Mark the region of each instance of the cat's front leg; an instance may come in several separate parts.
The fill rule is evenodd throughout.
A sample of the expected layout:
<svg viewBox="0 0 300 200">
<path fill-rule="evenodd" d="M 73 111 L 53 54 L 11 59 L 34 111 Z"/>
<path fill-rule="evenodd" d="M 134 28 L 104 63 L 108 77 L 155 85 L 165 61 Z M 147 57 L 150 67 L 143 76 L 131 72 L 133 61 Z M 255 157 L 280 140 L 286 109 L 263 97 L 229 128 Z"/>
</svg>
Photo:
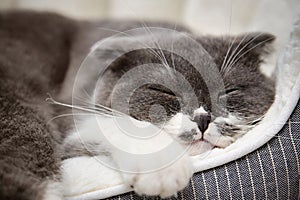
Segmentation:
<svg viewBox="0 0 300 200">
<path fill-rule="evenodd" d="M 132 187 L 135 192 L 141 195 L 158 195 L 163 198 L 178 194 L 176 193 L 187 186 L 193 173 L 193 169 L 191 161 L 185 149 L 181 145 L 165 132 L 163 130 L 153 138 L 146 140 L 142 140 L 138 142 L 134 141 L 127 141 L 122 139 L 123 143 L 131 147 L 122 151 L 118 150 L 112 153 L 114 160 L 119 168 L 125 183 L 129 186 Z"/>
<path fill-rule="evenodd" d="M 97 142 L 102 147 L 97 151 L 104 149 L 108 152 L 116 166 L 109 163 L 104 160 L 100 162 L 117 170 L 121 173 L 125 184 L 132 188 L 137 194 L 151 195 L 158 195 L 162 197 L 166 197 L 174 195 L 188 185 L 190 179 L 193 173 L 193 169 L 191 161 L 187 154 L 187 150 L 172 137 L 164 131 L 157 127 L 149 123 L 135 120 L 131 118 L 122 118 L 100 117 L 98 116 L 87 119 L 79 128 L 77 137 L 79 136 L 80 140 L 87 145 Z"/>
<path fill-rule="evenodd" d="M 180 158 L 168 166 L 165 167 L 152 172 L 143 172 L 143 169 L 140 167 L 139 162 L 135 163 L 136 171 L 135 173 L 122 173 L 125 183 L 132 187 L 137 194 L 144 195 L 158 195 L 163 198 L 172 196 L 177 194 L 177 192 L 185 188 L 188 184 L 191 177 L 193 173 L 191 162 L 188 156 L 185 155 Z M 156 163 L 156 160 L 152 161 Z"/>
</svg>

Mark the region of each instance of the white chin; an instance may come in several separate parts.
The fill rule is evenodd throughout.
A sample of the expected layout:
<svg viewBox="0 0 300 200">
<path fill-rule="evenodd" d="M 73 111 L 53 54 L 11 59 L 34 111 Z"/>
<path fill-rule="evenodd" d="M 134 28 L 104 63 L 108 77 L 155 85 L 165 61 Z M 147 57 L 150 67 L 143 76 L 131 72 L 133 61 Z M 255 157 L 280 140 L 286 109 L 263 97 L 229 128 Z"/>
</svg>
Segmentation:
<svg viewBox="0 0 300 200">
<path fill-rule="evenodd" d="M 215 146 L 210 143 L 206 141 L 201 141 L 191 144 L 188 150 L 189 155 L 193 156 L 196 155 L 206 152 L 213 149 L 213 147 Z"/>
</svg>

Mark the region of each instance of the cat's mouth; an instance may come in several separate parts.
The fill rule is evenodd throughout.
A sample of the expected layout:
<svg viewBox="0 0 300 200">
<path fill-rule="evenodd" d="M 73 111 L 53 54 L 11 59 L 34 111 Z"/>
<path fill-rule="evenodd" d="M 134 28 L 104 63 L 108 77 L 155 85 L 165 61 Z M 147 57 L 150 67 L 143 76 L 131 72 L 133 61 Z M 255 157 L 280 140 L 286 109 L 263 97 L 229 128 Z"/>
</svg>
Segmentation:
<svg viewBox="0 0 300 200">
<path fill-rule="evenodd" d="M 206 152 L 213 149 L 214 148 L 216 148 L 217 147 L 210 142 L 205 139 L 201 138 L 202 139 L 197 139 L 192 141 L 187 145 L 189 145 L 189 149 L 188 151 L 190 156 L 198 155 L 202 153 Z"/>
<path fill-rule="evenodd" d="M 195 144 L 202 142 L 206 142 L 210 143 L 208 141 L 203 138 L 195 140 L 194 139 L 191 143 L 192 145 Z"/>
<path fill-rule="evenodd" d="M 223 148 L 225 147 L 218 146 L 214 144 L 213 144 L 207 140 L 203 138 L 195 140 L 190 143 L 192 145 L 198 145 L 202 143 L 207 143 L 213 146 L 211 147 L 213 148 Z"/>
<path fill-rule="evenodd" d="M 199 136 L 201 137 L 194 136 L 194 137 L 192 141 L 190 141 L 189 145 L 201 147 L 201 145 L 209 145 L 213 148 L 224 148 L 228 146 L 232 143 L 233 140 L 234 139 L 229 136 L 223 136 L 219 131 L 219 130 L 214 123 L 212 123 L 209 125 L 209 129 L 204 132 L 204 133 Z"/>
</svg>

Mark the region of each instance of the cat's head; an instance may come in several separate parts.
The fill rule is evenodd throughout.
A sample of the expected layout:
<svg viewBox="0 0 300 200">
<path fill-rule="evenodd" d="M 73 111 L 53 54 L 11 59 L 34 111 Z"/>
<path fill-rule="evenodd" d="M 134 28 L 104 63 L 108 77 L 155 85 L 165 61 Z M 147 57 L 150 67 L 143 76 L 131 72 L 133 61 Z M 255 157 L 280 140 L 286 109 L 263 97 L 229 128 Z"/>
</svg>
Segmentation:
<svg viewBox="0 0 300 200">
<path fill-rule="evenodd" d="M 274 100 L 274 83 L 263 75 L 259 69 L 265 55 L 269 53 L 274 36 L 266 33 L 249 33 L 237 36 L 224 36 L 220 37 L 210 36 L 197 37 L 192 35 L 190 41 L 187 36 L 180 33 L 173 33 L 168 34 L 157 31 L 146 34 L 140 34 L 134 38 L 118 37 L 111 40 L 107 45 L 94 47 L 95 54 L 99 62 L 107 63 L 108 67 L 103 73 L 95 92 L 96 102 L 105 105 L 130 115 L 138 120 L 149 121 L 159 126 L 185 143 L 191 143 L 196 145 L 203 144 L 210 147 L 225 147 L 252 128 L 259 122 Z"/>
</svg>

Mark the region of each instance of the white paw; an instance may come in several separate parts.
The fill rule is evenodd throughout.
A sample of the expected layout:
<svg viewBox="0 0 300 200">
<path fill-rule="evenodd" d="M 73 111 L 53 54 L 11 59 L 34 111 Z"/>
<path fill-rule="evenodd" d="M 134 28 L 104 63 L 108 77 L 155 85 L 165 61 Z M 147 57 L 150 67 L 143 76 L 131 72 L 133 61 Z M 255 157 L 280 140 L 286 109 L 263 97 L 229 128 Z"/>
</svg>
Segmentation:
<svg viewBox="0 0 300 200">
<path fill-rule="evenodd" d="M 214 145 L 221 148 L 224 148 L 228 146 L 234 142 L 235 140 L 235 139 L 229 136 L 221 136 L 214 141 Z"/>
<path fill-rule="evenodd" d="M 141 195 L 148 195 L 152 196 L 154 195 L 158 195 L 163 198 L 173 196 L 171 195 L 176 195 L 178 191 L 182 190 L 184 188 L 188 185 L 189 181 L 193 174 L 193 170 L 191 162 L 188 156 L 184 155 L 184 156 L 180 158 L 171 165 L 151 173 L 123 174 L 125 182 L 133 188 L 135 192 Z"/>
<path fill-rule="evenodd" d="M 212 144 L 218 147 L 223 148 L 227 147 L 228 146 L 235 141 L 235 138 L 229 136 L 225 136 L 220 133 L 215 124 L 210 124 L 204 135 L 204 139 L 206 140 Z"/>
</svg>

